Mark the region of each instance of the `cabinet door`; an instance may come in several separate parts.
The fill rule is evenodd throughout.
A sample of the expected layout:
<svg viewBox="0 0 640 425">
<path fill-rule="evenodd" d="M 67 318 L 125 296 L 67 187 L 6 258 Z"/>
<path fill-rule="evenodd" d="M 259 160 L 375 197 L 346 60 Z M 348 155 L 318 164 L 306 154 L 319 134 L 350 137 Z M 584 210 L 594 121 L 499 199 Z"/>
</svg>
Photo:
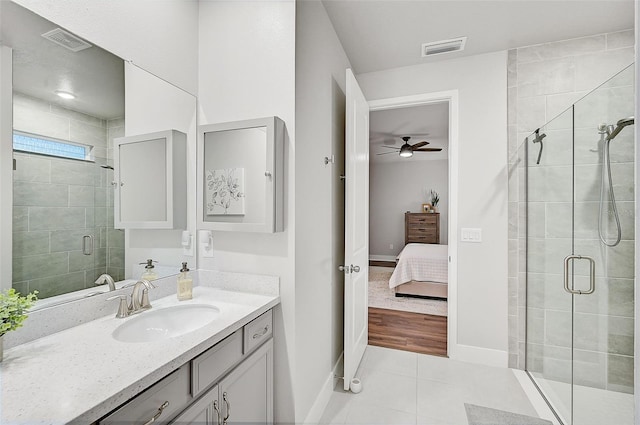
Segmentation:
<svg viewBox="0 0 640 425">
<path fill-rule="evenodd" d="M 219 384 L 219 391 L 221 414 L 224 424 L 273 424 L 273 341 L 269 340 L 244 361 L 223 380 Z"/>
<path fill-rule="evenodd" d="M 219 425 L 218 407 L 219 405 L 218 398 L 219 390 L 217 385 L 205 393 L 202 397 L 183 412 L 172 422 L 172 425 Z"/>
<path fill-rule="evenodd" d="M 118 145 L 119 149 L 117 153 L 119 157 L 120 187 L 120 220 L 125 223 L 143 221 L 162 222 L 167 220 L 167 172 L 166 163 L 167 141 L 164 137 L 156 139 Z"/>
<path fill-rule="evenodd" d="M 116 228 L 151 229 L 171 229 L 186 228 L 186 135 L 176 130 L 160 132 L 114 139 L 115 192 L 114 197 L 114 220 Z"/>
</svg>

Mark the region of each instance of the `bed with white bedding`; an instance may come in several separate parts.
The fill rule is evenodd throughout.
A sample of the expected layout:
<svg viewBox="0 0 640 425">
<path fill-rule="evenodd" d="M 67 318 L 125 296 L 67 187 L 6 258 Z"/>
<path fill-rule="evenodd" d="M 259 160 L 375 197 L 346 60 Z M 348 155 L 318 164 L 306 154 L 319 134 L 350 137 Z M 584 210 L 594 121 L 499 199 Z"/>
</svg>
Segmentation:
<svg viewBox="0 0 640 425">
<path fill-rule="evenodd" d="M 412 243 L 406 245 L 396 259 L 397 263 L 389 282 L 389 288 L 395 289 L 396 295 L 409 295 L 442 298 L 447 298 L 448 268 L 448 245 Z"/>
</svg>

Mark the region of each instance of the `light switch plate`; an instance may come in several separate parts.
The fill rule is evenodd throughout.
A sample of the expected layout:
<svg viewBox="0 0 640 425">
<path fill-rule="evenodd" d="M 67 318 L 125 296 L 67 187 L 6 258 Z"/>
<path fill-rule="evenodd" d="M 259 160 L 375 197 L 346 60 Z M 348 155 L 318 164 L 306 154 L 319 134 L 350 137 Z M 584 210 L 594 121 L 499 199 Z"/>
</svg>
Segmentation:
<svg viewBox="0 0 640 425">
<path fill-rule="evenodd" d="M 482 241 L 482 228 L 461 228 L 461 242 L 473 242 L 478 243 Z"/>
<path fill-rule="evenodd" d="M 204 258 L 213 258 L 213 239 L 212 232 L 208 230 L 200 230 L 198 236 L 199 241 L 198 242 L 198 246 L 200 255 Z"/>
</svg>

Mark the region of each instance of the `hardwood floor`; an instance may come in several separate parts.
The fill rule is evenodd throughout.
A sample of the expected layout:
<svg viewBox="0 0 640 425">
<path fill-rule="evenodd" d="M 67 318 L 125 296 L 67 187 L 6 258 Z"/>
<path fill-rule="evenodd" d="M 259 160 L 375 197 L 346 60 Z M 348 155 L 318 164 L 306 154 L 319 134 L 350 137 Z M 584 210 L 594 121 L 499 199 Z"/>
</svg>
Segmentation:
<svg viewBox="0 0 640 425">
<path fill-rule="evenodd" d="M 447 317 L 430 315 L 369 307 L 368 312 L 369 324 L 368 344 L 372 345 L 426 354 L 442 356 L 447 356 Z"/>
</svg>

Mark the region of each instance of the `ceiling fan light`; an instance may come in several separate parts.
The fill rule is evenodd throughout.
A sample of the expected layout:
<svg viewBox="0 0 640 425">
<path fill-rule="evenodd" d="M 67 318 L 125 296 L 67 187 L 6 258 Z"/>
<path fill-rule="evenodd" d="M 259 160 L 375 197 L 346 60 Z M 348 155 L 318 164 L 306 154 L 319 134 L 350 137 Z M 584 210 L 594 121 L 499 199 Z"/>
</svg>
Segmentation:
<svg viewBox="0 0 640 425">
<path fill-rule="evenodd" d="M 65 91 L 60 90 L 56 90 L 55 93 L 55 94 L 64 99 L 71 100 L 76 98 L 76 96 L 72 93 Z"/>
<path fill-rule="evenodd" d="M 402 157 L 408 158 L 413 156 L 413 152 L 411 148 L 408 144 L 406 144 L 402 146 L 399 152 L 399 155 Z"/>
</svg>

